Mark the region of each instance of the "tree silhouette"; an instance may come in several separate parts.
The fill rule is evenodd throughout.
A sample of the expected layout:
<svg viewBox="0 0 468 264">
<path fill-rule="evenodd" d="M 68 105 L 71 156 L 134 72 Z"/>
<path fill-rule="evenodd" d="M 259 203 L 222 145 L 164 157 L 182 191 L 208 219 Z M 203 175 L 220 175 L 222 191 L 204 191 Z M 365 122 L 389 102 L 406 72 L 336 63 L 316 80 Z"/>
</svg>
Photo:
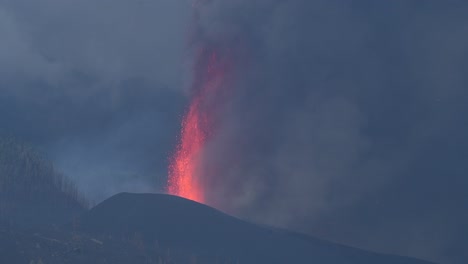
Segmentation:
<svg viewBox="0 0 468 264">
<path fill-rule="evenodd" d="M 83 196 L 79 193 L 75 184 L 69 179 L 55 169 L 51 161 L 47 160 L 38 151 L 34 150 L 31 146 L 12 137 L 0 138 L 0 220 L 11 219 L 23 213 L 26 209 L 36 213 L 42 209 L 44 214 L 50 214 L 50 211 L 61 209 L 72 209 L 77 210 L 87 208 L 87 203 Z"/>
</svg>

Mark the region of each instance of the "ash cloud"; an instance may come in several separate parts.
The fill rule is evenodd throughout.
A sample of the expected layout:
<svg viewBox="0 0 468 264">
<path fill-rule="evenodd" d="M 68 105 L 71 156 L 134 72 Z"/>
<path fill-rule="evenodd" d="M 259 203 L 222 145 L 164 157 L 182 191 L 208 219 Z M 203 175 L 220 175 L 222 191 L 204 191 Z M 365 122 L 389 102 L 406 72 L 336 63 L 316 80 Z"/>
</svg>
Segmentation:
<svg viewBox="0 0 468 264">
<path fill-rule="evenodd" d="M 466 85 L 467 53 L 468 5 L 460 1 L 439 2 L 397 1 L 386 3 L 371 1 L 259 1 L 208 1 L 200 10 L 199 41 L 209 43 L 239 38 L 246 44 L 249 58 L 234 74 L 238 79 L 230 85 L 235 95 L 227 105 L 215 111 L 222 112 L 221 124 L 217 129 L 217 137 L 207 146 L 204 164 L 206 181 L 211 191 L 207 202 L 224 210 L 259 222 L 292 228 L 344 243 L 374 250 L 414 256 L 449 263 L 459 263 L 468 258 L 459 245 L 467 243 L 465 235 L 468 231 L 463 224 L 468 218 L 466 211 L 467 164 L 463 161 L 468 149 L 464 136 L 468 130 L 464 117 L 468 113 Z"/>
</svg>

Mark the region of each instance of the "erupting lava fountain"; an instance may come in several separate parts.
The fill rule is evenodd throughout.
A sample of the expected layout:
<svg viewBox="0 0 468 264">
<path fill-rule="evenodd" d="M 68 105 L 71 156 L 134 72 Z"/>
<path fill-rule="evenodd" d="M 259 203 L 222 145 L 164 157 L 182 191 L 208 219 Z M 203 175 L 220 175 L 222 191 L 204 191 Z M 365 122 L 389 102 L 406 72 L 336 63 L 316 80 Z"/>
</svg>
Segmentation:
<svg viewBox="0 0 468 264">
<path fill-rule="evenodd" d="M 196 52 L 193 63 L 193 72 L 191 88 L 191 101 L 187 111 L 182 121 L 180 137 L 179 142 L 174 154 L 170 160 L 167 188 L 168 193 L 203 203 L 206 202 L 206 191 L 202 176 L 203 170 L 201 164 L 205 147 L 214 134 L 216 129 L 216 121 L 218 112 L 226 88 L 226 78 L 231 69 L 232 63 L 232 56 L 228 48 L 221 44 L 216 44 L 208 40 L 202 40 L 197 45 Z M 199 4 L 194 5 L 195 9 L 199 8 Z M 195 15 L 196 23 L 198 18 L 195 10 Z"/>
</svg>

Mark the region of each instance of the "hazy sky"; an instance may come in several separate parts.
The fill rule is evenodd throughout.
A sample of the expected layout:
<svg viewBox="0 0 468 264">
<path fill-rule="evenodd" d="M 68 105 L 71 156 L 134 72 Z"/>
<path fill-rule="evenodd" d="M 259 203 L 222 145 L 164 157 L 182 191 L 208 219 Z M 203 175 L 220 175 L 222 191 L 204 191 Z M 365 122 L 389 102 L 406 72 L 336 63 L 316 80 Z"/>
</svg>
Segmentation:
<svg viewBox="0 0 468 264">
<path fill-rule="evenodd" d="M 46 0 L 42 1 L 0 1 L 0 74 L 1 78 L 0 115 L 3 130 L 33 143 L 44 149 L 60 169 L 76 180 L 81 188 L 92 200 L 101 200 L 118 191 L 160 191 L 165 180 L 167 157 L 176 141 L 176 135 L 186 99 L 183 93 L 185 64 L 187 60 L 187 27 L 189 23 L 190 5 L 188 1 L 161 0 L 157 1 L 87 1 Z"/>
<path fill-rule="evenodd" d="M 192 2 L 187 0 L 92 0 L 0 0 L 0 117 L 2 133 L 13 134 L 41 148 L 55 161 L 58 168 L 77 181 L 79 188 L 93 200 L 100 200 L 120 191 L 161 191 L 165 182 L 167 159 L 176 142 L 181 116 L 187 103 L 187 84 L 190 74 L 189 32 L 196 28 L 196 37 L 202 42 L 216 43 L 240 39 L 247 57 L 235 72 L 236 79 L 229 86 L 233 91 L 226 108 L 220 109 L 221 117 L 218 133 L 206 151 L 206 165 L 216 164 L 218 175 L 206 175 L 219 180 L 210 181 L 210 203 L 224 210 L 255 221 L 288 227 L 339 242 L 379 251 L 413 256 L 449 263 L 467 262 L 468 227 L 468 142 L 465 138 L 468 133 L 468 77 L 468 5 L 465 1 L 407 0 L 386 1 L 308 0 L 230 0 L 208 1 L 200 8 L 200 20 L 191 19 Z"/>
</svg>

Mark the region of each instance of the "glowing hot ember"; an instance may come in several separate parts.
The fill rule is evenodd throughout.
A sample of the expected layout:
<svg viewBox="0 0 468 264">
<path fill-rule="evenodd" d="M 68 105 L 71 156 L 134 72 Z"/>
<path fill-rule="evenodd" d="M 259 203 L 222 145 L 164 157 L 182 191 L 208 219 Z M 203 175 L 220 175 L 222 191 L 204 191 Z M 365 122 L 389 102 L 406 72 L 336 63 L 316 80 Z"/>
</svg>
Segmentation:
<svg viewBox="0 0 468 264">
<path fill-rule="evenodd" d="M 172 157 L 169 169 L 168 190 L 170 194 L 176 195 L 199 202 L 205 202 L 205 189 L 203 184 L 201 162 L 204 148 L 211 137 L 215 128 L 216 114 L 217 106 L 220 102 L 223 94 L 223 88 L 229 63 L 225 51 L 221 60 L 220 51 L 214 47 L 203 47 L 199 52 L 195 59 L 194 68 L 194 75 L 192 87 L 192 99 L 188 110 L 182 122 L 182 128 L 179 143 L 174 156 Z"/>
</svg>

